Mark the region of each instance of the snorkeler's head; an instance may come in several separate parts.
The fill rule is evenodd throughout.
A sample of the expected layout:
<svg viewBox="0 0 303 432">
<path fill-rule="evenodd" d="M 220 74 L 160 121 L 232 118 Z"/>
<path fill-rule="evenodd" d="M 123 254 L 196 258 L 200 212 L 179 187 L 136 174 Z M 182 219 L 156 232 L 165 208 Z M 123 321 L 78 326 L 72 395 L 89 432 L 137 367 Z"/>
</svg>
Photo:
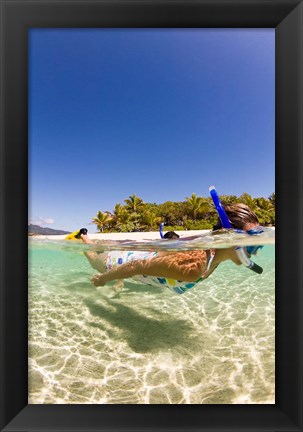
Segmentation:
<svg viewBox="0 0 303 432">
<path fill-rule="evenodd" d="M 169 231 L 165 233 L 163 237 L 163 238 L 170 239 L 178 239 L 180 236 L 176 233 L 173 231 Z"/>
<path fill-rule="evenodd" d="M 228 229 L 233 229 L 241 232 L 245 231 L 251 235 L 257 234 L 257 230 L 262 233 L 262 227 L 260 227 L 258 219 L 256 215 L 247 205 L 239 203 L 223 207 L 219 197 L 214 186 L 210 186 L 209 191 L 218 214 L 219 218 L 217 224 L 213 227 L 213 231 L 218 230 L 223 228 Z M 237 247 L 235 248 L 237 256 L 240 262 L 248 268 L 260 275 L 263 271 L 262 267 L 253 262 L 249 257 L 256 252 L 260 247 L 247 246 L 244 251 L 244 247 Z"/>
<path fill-rule="evenodd" d="M 232 204 L 223 206 L 226 214 L 231 224 L 232 228 L 247 231 L 260 225 L 257 217 L 255 213 L 246 205 L 241 203 Z M 217 224 L 213 227 L 213 231 L 218 230 L 223 228 L 220 218 L 218 218 Z"/>
<path fill-rule="evenodd" d="M 232 228 L 241 230 L 245 231 L 250 235 L 254 235 L 259 234 L 264 231 L 259 225 L 258 219 L 256 215 L 247 205 L 239 203 L 223 206 L 225 211 L 232 226 Z M 262 249 L 263 246 L 259 245 L 257 246 L 248 246 L 244 248 L 249 256 L 256 254 L 258 250 Z M 213 231 L 219 230 L 223 228 L 219 217 L 217 224 L 213 227 Z"/>
<path fill-rule="evenodd" d="M 78 233 L 79 234 L 75 235 L 75 238 L 79 239 L 81 235 L 87 235 L 88 231 L 86 228 L 81 228 Z"/>
</svg>

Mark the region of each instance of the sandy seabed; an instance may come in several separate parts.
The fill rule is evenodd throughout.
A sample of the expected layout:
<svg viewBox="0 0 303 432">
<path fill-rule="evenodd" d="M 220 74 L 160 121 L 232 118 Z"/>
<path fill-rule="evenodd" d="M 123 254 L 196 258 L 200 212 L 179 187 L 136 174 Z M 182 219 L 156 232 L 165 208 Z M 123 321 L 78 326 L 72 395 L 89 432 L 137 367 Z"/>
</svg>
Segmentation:
<svg viewBox="0 0 303 432">
<path fill-rule="evenodd" d="M 266 246 L 257 261 L 264 267 L 264 275 L 256 275 L 244 268 L 225 263 L 202 285 L 181 296 L 175 295 L 166 289 L 149 287 L 127 281 L 122 292 L 117 294 L 110 286 L 95 289 L 89 281 L 94 272 L 80 250 L 70 251 L 49 249 L 44 245 L 40 250 L 33 241 L 29 256 L 29 403 L 42 404 L 273 404 L 275 400 L 275 325 L 274 246 Z M 159 239 L 159 232 L 146 233 L 91 234 L 89 238 L 103 240 L 129 240 Z M 178 232 L 180 236 L 197 235 L 197 231 Z M 66 236 L 40 236 L 39 238 L 62 239 Z"/>
</svg>

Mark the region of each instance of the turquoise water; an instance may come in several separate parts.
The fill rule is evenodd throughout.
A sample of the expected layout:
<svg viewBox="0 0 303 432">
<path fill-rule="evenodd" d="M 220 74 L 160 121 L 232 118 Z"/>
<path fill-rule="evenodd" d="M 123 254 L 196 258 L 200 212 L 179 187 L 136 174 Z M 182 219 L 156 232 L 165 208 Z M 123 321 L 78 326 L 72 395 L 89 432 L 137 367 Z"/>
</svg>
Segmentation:
<svg viewBox="0 0 303 432">
<path fill-rule="evenodd" d="M 264 268 L 263 275 L 258 275 L 243 267 L 225 262 L 201 285 L 180 296 L 166 289 L 140 285 L 127 280 L 123 291 L 118 293 L 109 286 L 95 288 L 90 282 L 90 278 L 96 271 L 91 268 L 81 248 L 71 247 L 66 250 L 54 242 L 45 244 L 35 240 L 30 242 L 29 267 L 29 403 L 38 404 L 253 404 L 275 403 L 274 335 L 275 331 L 274 245 L 266 245 L 255 261 Z"/>
</svg>

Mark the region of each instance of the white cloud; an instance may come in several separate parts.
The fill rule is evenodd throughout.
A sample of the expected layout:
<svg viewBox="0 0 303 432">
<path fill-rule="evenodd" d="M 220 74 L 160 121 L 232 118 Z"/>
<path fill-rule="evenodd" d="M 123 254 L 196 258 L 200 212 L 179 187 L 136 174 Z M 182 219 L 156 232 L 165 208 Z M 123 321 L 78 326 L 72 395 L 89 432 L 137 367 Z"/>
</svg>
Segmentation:
<svg viewBox="0 0 303 432">
<path fill-rule="evenodd" d="M 55 222 L 55 220 L 51 218 L 46 218 L 45 220 L 44 218 L 44 223 L 47 224 L 54 224 Z"/>
<path fill-rule="evenodd" d="M 55 220 L 52 218 L 41 218 L 41 217 L 37 219 L 30 219 L 29 222 L 30 224 L 42 226 L 40 225 L 51 225 L 55 223 Z"/>
</svg>

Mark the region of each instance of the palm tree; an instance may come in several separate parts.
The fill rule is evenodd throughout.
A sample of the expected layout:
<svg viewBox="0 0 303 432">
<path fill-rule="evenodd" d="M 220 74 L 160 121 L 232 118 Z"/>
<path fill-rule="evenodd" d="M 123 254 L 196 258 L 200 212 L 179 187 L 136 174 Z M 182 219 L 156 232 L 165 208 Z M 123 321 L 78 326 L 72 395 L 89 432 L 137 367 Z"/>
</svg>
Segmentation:
<svg viewBox="0 0 303 432">
<path fill-rule="evenodd" d="M 236 195 L 220 195 L 220 199 L 223 205 L 227 205 L 234 204 L 240 201 L 239 200 Z"/>
<path fill-rule="evenodd" d="M 129 196 L 129 198 L 124 200 L 124 201 L 126 204 L 126 209 L 130 211 L 136 213 L 144 204 L 143 200 L 135 195 L 134 193 L 133 195 Z"/>
<path fill-rule="evenodd" d="M 158 229 L 160 224 L 162 220 L 162 218 L 156 215 L 154 212 L 150 211 L 146 211 L 143 213 L 142 222 L 145 224 L 147 228 L 152 229 Z"/>
<path fill-rule="evenodd" d="M 191 213 L 194 220 L 196 220 L 198 212 L 207 212 L 209 209 L 209 205 L 206 200 L 201 197 L 197 197 L 195 193 L 192 193 L 191 197 L 186 197 L 186 200 L 188 204 Z"/>
<path fill-rule="evenodd" d="M 122 204 L 116 204 L 113 213 L 115 222 L 118 223 L 124 223 L 128 221 L 129 217 L 129 213 L 126 208 L 127 207 L 120 205 Z"/>
<path fill-rule="evenodd" d="M 274 209 L 274 206 L 272 202 L 268 199 L 261 197 L 263 198 L 257 198 L 256 200 L 259 208 L 268 211 L 270 211 Z"/>
<path fill-rule="evenodd" d="M 268 199 L 262 197 L 260 198 L 256 198 L 257 203 L 259 208 L 255 211 L 261 225 L 271 225 L 275 223 L 275 208 L 272 202 Z"/>
<path fill-rule="evenodd" d="M 274 192 L 269 196 L 268 200 L 269 199 L 273 205 L 274 207 L 275 205 L 275 192 Z"/>
<path fill-rule="evenodd" d="M 96 224 L 99 231 L 103 233 L 104 229 L 110 222 L 113 219 L 111 213 L 106 211 L 107 212 L 98 211 L 97 215 L 96 216 L 92 218 L 92 223 Z"/>
<path fill-rule="evenodd" d="M 125 226 L 129 223 L 130 215 L 125 206 L 122 206 L 120 203 L 116 204 L 113 213 L 113 227 L 116 229 L 120 231 L 122 230 L 123 231 Z"/>
<path fill-rule="evenodd" d="M 163 222 L 170 226 L 183 226 L 183 219 L 184 215 L 188 216 L 188 206 L 185 201 L 181 202 L 175 202 L 167 201 L 157 206 L 157 213 L 161 217 Z"/>
<path fill-rule="evenodd" d="M 239 201 L 242 203 L 247 205 L 251 210 L 256 211 L 260 208 L 259 207 L 256 200 L 251 197 L 252 196 L 247 193 L 243 193 L 239 198 Z"/>
</svg>

